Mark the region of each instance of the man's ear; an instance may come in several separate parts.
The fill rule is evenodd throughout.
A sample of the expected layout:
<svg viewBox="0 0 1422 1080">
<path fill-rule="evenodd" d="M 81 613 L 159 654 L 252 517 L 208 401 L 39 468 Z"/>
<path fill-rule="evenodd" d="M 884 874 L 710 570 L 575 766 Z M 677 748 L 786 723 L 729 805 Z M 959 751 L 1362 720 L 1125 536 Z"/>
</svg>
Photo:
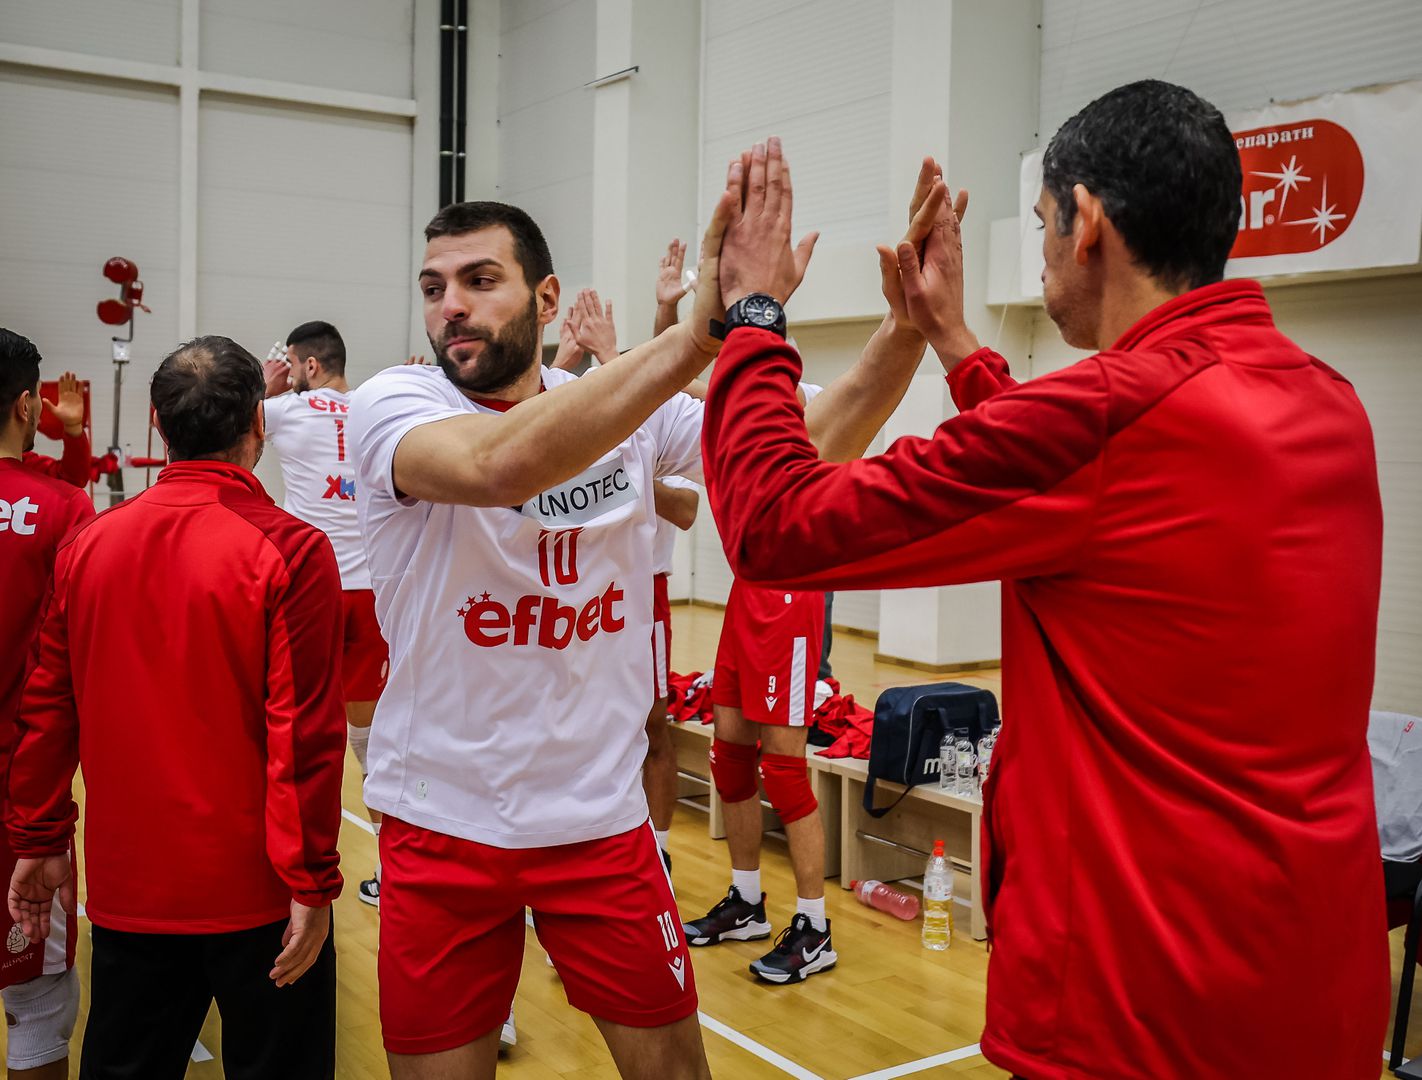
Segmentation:
<svg viewBox="0 0 1422 1080">
<path fill-rule="evenodd" d="M 538 321 L 540 325 L 549 325 L 557 319 L 559 314 L 560 290 L 560 284 L 556 275 L 549 275 L 540 282 L 535 291 L 538 307 Z"/>
<path fill-rule="evenodd" d="M 256 408 L 251 429 L 253 433 L 260 442 L 265 442 L 265 424 L 264 401 L 259 401 Z"/>
<path fill-rule="evenodd" d="M 1101 200 L 1090 192 L 1084 185 L 1077 183 L 1073 188 L 1072 196 L 1076 205 L 1076 213 L 1073 228 L 1074 245 L 1073 250 L 1074 259 L 1080 266 L 1085 264 L 1092 249 L 1099 245 L 1105 219 Z"/>
</svg>

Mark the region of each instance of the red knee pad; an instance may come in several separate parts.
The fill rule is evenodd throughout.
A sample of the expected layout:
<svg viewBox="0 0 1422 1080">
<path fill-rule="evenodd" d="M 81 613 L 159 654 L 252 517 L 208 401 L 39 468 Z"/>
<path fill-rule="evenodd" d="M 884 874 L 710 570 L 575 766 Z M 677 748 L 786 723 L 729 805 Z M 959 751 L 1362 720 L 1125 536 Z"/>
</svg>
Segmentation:
<svg viewBox="0 0 1422 1080">
<path fill-rule="evenodd" d="M 713 738 L 709 756 L 711 774 L 717 791 L 723 801 L 729 803 L 740 802 L 758 795 L 756 764 L 759 747 L 755 744 L 740 744 Z"/>
<path fill-rule="evenodd" d="M 769 800 L 783 824 L 788 824 L 808 816 L 818 808 L 818 804 L 809 784 L 807 764 L 803 756 L 768 754 L 761 755 L 761 776 Z"/>
</svg>

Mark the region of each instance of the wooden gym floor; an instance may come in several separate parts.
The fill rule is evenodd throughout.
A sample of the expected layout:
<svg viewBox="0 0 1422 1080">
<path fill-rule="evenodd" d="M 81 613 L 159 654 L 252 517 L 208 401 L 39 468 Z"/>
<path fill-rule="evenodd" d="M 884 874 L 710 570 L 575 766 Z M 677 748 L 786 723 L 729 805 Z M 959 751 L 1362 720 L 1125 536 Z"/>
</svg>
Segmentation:
<svg viewBox="0 0 1422 1080">
<path fill-rule="evenodd" d="M 755 981 L 745 966 L 768 947 L 766 942 L 733 943 L 693 952 L 707 1050 L 714 1076 L 728 1080 L 923 1077 L 1000 1078 L 1008 1075 L 985 1061 L 975 1048 L 983 1020 L 987 952 L 965 933 L 966 907 L 954 908 L 958 926 L 950 951 L 934 954 L 920 948 L 917 923 L 903 923 L 864 907 L 834 881 L 827 882 L 827 901 L 840 960 L 837 968 L 797 986 L 775 987 Z M 362 809 L 358 771 L 352 758 L 347 767 L 341 846 L 347 889 L 334 907 L 338 950 L 338 1076 L 343 1080 L 382 1080 L 388 1076 L 380 1040 L 375 962 L 379 913 L 357 900 L 354 885 L 373 870 L 375 844 Z M 566 1004 L 560 984 L 530 930 L 515 1008 L 520 1043 L 500 1064 L 500 1075 L 521 1080 L 603 1080 L 617 1075 L 592 1022 Z M 684 917 L 697 917 L 723 895 L 730 876 L 724 843 L 708 839 L 706 813 L 679 804 L 671 836 L 675 884 Z M 869 707 L 882 688 L 947 678 L 873 661 L 873 639 L 839 633 L 831 657 L 843 688 Z M 680 606 L 674 609 L 673 669 L 702 670 L 713 660 L 722 613 L 712 608 Z M 770 916 L 778 933 L 794 911 L 794 889 L 784 842 L 767 837 L 762 864 Z M 220 1078 L 220 1022 L 214 1009 L 205 1024 L 196 1056 L 218 1055 L 217 1059 L 193 1060 L 186 1074 L 192 1080 Z M 83 995 L 69 1074 L 77 1078 L 78 1052 L 88 1004 L 88 934 L 78 944 Z M 1422 1055 L 1422 1000 L 1414 997 L 1408 1053 Z M 997 669 L 954 677 L 998 691 Z M 1394 972 L 1400 963 L 1402 930 L 1392 933 Z M 1390 1077 L 1380 1058 L 1380 1077 Z"/>
</svg>

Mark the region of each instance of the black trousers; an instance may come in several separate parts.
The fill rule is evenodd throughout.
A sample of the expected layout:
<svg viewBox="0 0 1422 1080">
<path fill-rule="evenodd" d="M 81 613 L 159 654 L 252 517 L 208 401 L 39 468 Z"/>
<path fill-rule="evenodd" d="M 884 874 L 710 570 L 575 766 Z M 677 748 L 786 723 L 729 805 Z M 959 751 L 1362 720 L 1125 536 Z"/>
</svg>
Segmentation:
<svg viewBox="0 0 1422 1080">
<path fill-rule="evenodd" d="M 230 1080 L 334 1080 L 336 967 L 333 936 L 329 936 L 315 964 L 293 984 L 279 989 L 269 976 L 287 924 L 284 920 L 249 930 L 199 935 L 129 933 L 92 926 L 91 1002 L 80 1061 L 80 1080 L 180 1080 L 214 998 L 222 1020 L 222 1055 L 224 1074 Z"/>
</svg>

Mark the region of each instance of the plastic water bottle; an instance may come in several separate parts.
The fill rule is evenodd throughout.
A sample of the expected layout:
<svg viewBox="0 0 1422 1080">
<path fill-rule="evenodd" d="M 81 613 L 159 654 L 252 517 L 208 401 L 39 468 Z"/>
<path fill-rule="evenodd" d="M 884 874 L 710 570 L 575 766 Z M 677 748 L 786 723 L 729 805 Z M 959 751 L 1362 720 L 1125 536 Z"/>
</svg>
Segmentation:
<svg viewBox="0 0 1422 1080">
<path fill-rule="evenodd" d="M 936 951 L 946 951 L 951 943 L 952 921 L 952 869 L 944 854 L 943 840 L 936 840 L 923 877 L 923 912 L 922 943 L 925 948 Z"/>
<path fill-rule="evenodd" d="M 851 888 L 861 903 L 894 916 L 905 921 L 912 921 L 918 916 L 920 904 L 916 898 L 893 889 L 877 880 L 851 881 Z"/>
<path fill-rule="evenodd" d="M 940 746 L 939 779 L 939 790 L 951 792 L 956 790 L 957 763 L 957 755 L 955 733 L 949 732 L 943 736 Z"/>
<path fill-rule="evenodd" d="M 976 794 L 976 757 L 968 729 L 962 727 L 956 731 L 956 777 L 955 792 L 961 796 L 971 796 Z"/>
<path fill-rule="evenodd" d="M 996 725 L 985 734 L 979 742 L 978 757 L 979 783 L 981 787 L 985 787 L 988 781 L 991 759 L 999 733 L 1000 725 Z"/>
</svg>

